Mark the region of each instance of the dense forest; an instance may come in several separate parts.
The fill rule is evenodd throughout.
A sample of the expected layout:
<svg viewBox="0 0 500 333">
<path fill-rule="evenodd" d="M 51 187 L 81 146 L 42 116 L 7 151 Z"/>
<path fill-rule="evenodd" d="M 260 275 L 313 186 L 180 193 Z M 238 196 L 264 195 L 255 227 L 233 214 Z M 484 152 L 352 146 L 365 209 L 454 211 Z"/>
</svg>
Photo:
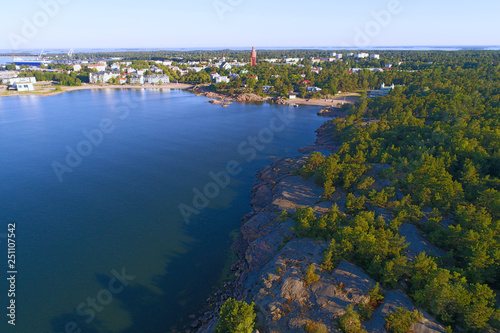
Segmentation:
<svg viewBox="0 0 500 333">
<path fill-rule="evenodd" d="M 323 96 L 334 95 L 340 91 L 344 92 L 363 91 L 379 88 L 383 84 L 407 85 L 421 78 L 423 73 L 427 74 L 435 70 L 445 72 L 451 70 L 464 69 L 477 69 L 481 64 L 494 66 L 500 62 L 500 54 L 496 52 L 465 51 L 461 52 L 399 52 L 380 52 L 381 59 L 358 59 L 351 57 L 346 57 L 344 61 L 324 62 L 313 65 L 321 68 L 318 74 L 312 71 L 313 66 L 310 59 L 306 58 L 296 65 L 290 65 L 259 63 L 257 67 L 246 67 L 248 73 L 241 75 L 227 84 L 222 83 L 214 87 L 216 91 L 229 93 L 246 91 L 262 94 L 264 86 L 273 86 L 268 94 L 275 94 L 287 97 L 290 92 L 299 92 L 301 97 L 312 97 L 319 98 Z M 380 71 L 371 71 L 367 68 L 380 68 L 393 63 L 393 68 Z M 321 88 L 321 92 L 312 93 L 306 91 L 308 86 L 315 86 Z M 351 68 L 359 68 L 363 69 L 356 73 L 350 72 Z M 221 75 L 228 75 L 230 71 L 218 70 Z M 238 73 L 239 69 L 232 69 L 232 73 Z M 246 84 L 246 89 L 242 88 L 242 84 Z"/>
<path fill-rule="evenodd" d="M 410 74 L 394 74 L 404 85 L 393 90 L 388 96 L 361 100 L 356 105 L 344 108 L 348 114 L 345 118 L 338 118 L 331 121 L 335 126 L 334 140 L 339 141 L 340 149 L 328 157 L 318 153 L 312 153 L 300 173 L 324 188 L 324 200 L 332 201 L 333 207 L 327 214 L 318 217 L 311 208 L 299 209 L 294 217 L 297 236 L 329 240 L 330 244 L 325 254 L 322 269 L 332 270 L 341 259 L 356 263 L 386 288 L 403 288 L 419 306 L 427 310 L 452 331 L 481 332 L 500 330 L 500 311 L 497 304 L 500 281 L 500 69 L 497 53 L 480 52 L 474 53 L 458 52 L 431 56 L 424 67 L 414 64 L 419 70 Z M 400 227 L 405 224 L 414 224 L 423 231 L 427 239 L 447 254 L 434 257 L 423 252 L 414 258 L 406 256 L 404 237 L 400 236 Z M 335 203 L 341 192 L 346 196 L 344 208 Z"/>
</svg>

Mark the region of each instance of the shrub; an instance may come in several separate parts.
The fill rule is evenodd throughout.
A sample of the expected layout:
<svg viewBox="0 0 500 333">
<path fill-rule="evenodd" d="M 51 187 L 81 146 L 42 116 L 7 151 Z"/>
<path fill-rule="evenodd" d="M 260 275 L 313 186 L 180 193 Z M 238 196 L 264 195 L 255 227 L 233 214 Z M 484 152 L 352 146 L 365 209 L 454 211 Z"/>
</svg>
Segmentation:
<svg viewBox="0 0 500 333">
<path fill-rule="evenodd" d="M 367 333 L 362 327 L 360 318 L 359 313 L 355 311 L 354 306 L 351 304 L 347 306 L 345 314 L 340 317 L 338 324 L 340 330 L 345 333 Z"/>
<path fill-rule="evenodd" d="M 347 213 L 354 215 L 364 210 L 364 206 L 366 198 L 363 196 L 356 198 L 351 192 L 347 195 L 345 207 Z"/>
<path fill-rule="evenodd" d="M 366 303 L 362 303 L 357 306 L 361 321 L 367 321 L 371 319 L 372 317 L 372 312 L 373 312 L 370 304 Z"/>
<path fill-rule="evenodd" d="M 310 285 L 313 283 L 318 281 L 320 277 L 315 273 L 315 266 L 312 264 L 307 268 L 305 278 L 305 283 L 306 285 Z"/>
<path fill-rule="evenodd" d="M 306 332 L 315 333 L 326 333 L 328 332 L 327 327 L 325 324 L 312 321 L 310 321 L 306 324 L 305 329 Z"/>
<path fill-rule="evenodd" d="M 283 210 L 281 214 L 277 218 L 279 222 L 286 222 L 291 216 L 292 218 L 292 214 L 289 213 L 285 210 Z"/>
<path fill-rule="evenodd" d="M 332 239 L 328 247 L 323 256 L 323 262 L 321 266 L 321 269 L 325 270 L 331 273 L 335 267 L 339 264 L 340 260 L 340 255 L 339 250 L 335 241 L 335 239 Z"/>
<path fill-rule="evenodd" d="M 394 313 L 388 314 L 385 318 L 386 324 L 386 328 L 389 333 L 405 333 L 409 332 L 412 325 L 421 321 L 422 319 L 422 314 L 418 310 L 410 311 L 404 309 L 400 307 Z"/>
<path fill-rule="evenodd" d="M 318 152 L 313 152 L 308 158 L 308 159 L 305 165 L 301 167 L 300 173 L 302 177 L 306 179 L 311 177 L 318 168 L 324 163 L 326 159 L 325 156 Z"/>
<path fill-rule="evenodd" d="M 380 286 L 378 282 L 369 292 L 370 304 L 372 307 L 372 309 L 374 309 L 383 303 L 383 301 L 385 297 L 384 293 L 380 290 Z"/>
<path fill-rule="evenodd" d="M 250 304 L 230 298 L 222 305 L 219 315 L 219 321 L 214 333 L 251 333 L 254 329 L 256 315 L 254 311 L 254 303 Z"/>
</svg>

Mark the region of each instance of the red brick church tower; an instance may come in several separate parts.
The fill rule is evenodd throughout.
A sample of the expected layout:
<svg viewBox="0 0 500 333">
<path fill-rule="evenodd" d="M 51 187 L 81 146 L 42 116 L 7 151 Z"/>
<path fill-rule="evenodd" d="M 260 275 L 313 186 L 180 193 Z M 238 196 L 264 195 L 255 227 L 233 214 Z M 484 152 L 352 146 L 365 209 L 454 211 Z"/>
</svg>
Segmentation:
<svg viewBox="0 0 500 333">
<path fill-rule="evenodd" d="M 257 54 L 255 50 L 255 47 L 252 48 L 251 59 L 251 66 L 255 67 L 256 65 L 257 67 Z"/>
</svg>

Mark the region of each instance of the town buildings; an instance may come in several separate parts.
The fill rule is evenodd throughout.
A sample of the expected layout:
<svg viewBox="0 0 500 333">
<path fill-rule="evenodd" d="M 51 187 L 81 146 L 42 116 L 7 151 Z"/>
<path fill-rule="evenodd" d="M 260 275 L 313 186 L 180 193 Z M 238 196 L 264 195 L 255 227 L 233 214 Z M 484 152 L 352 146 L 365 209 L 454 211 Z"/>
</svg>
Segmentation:
<svg viewBox="0 0 500 333">
<path fill-rule="evenodd" d="M 89 73 L 89 82 L 93 84 L 100 83 L 107 83 L 110 79 L 117 78 L 121 75 L 113 73 L 109 71 L 102 71 L 104 72 L 93 73 Z"/>
<path fill-rule="evenodd" d="M 168 75 L 148 75 L 144 77 L 145 79 L 145 83 L 150 84 L 165 84 L 170 83 L 170 79 Z"/>
<path fill-rule="evenodd" d="M 101 62 L 90 64 L 89 63 L 87 67 L 90 69 L 95 69 L 99 72 L 104 72 L 106 70 L 107 66 L 106 62 L 104 61 L 99 61 Z"/>
<path fill-rule="evenodd" d="M 18 77 L 16 78 L 11 78 L 4 80 L 4 84 L 9 85 L 13 85 L 18 83 L 21 84 L 25 84 L 29 83 L 33 84 L 37 82 L 35 77 Z"/>
<path fill-rule="evenodd" d="M 14 83 L 7 88 L 10 90 L 15 90 L 20 92 L 27 91 L 31 91 L 35 90 L 34 87 L 33 83 L 26 82 L 24 83 Z"/>
<path fill-rule="evenodd" d="M 131 75 L 129 79 L 130 84 L 137 84 L 141 85 L 145 83 L 145 80 L 143 75 Z"/>
<path fill-rule="evenodd" d="M 215 77 L 215 83 L 218 84 L 223 82 L 225 83 L 229 83 L 230 81 L 230 79 L 226 76 L 220 76 L 220 75 Z"/>
</svg>

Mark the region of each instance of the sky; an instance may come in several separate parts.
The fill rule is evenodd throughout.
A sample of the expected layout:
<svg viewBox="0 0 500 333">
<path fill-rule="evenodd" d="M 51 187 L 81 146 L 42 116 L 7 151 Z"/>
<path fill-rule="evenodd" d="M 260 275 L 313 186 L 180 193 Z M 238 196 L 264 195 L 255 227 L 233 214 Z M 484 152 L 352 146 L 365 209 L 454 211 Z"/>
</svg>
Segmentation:
<svg viewBox="0 0 500 333">
<path fill-rule="evenodd" d="M 364 48 L 382 46 L 419 46 L 500 45 L 498 14 L 500 10 L 500 0 L 359 0 L 349 1 L 327 0 L 195 0 L 186 1 L 153 0 L 130 1 L 64 0 L 21 0 L 2 2 L 2 22 L 0 33 L 0 50 L 95 48 L 181 48 L 282 47 L 326 47 L 331 46 Z"/>
</svg>

